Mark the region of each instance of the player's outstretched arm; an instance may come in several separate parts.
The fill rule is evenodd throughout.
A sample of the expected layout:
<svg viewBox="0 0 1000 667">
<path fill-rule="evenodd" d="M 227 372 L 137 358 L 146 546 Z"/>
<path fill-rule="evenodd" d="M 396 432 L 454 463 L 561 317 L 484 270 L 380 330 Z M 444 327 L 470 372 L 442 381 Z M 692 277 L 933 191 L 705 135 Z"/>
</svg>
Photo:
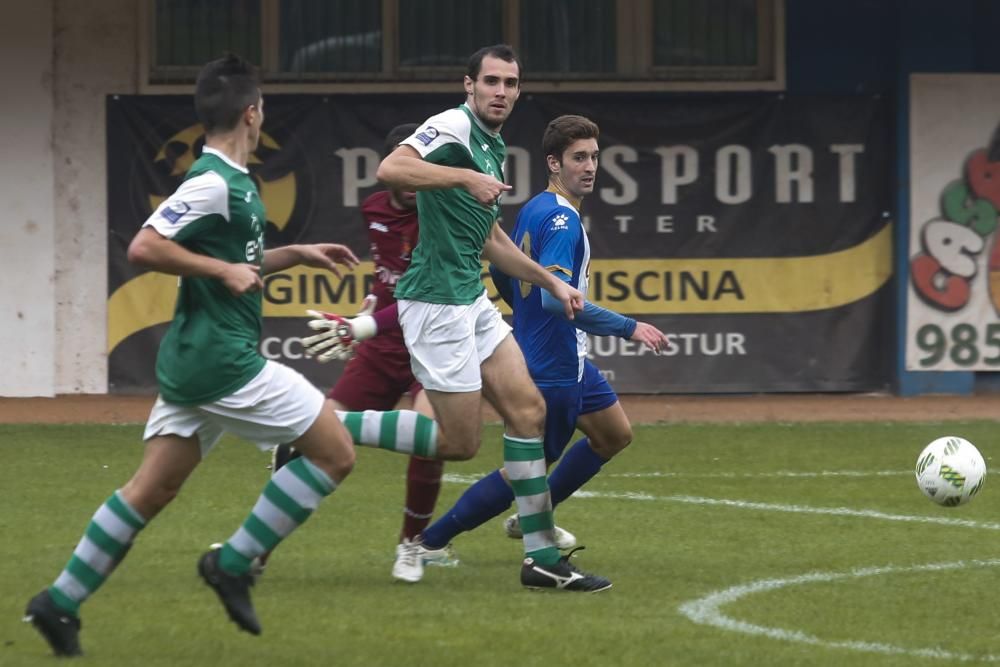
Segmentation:
<svg viewBox="0 0 1000 667">
<path fill-rule="evenodd" d="M 191 251 L 174 241 L 163 236 L 151 227 L 143 227 L 135 236 L 129 246 L 127 253 L 128 260 L 132 263 L 148 269 L 176 276 L 212 278 L 219 280 L 236 296 L 263 288 L 263 283 L 257 265 L 246 263 L 231 263 L 212 257 Z"/>
<path fill-rule="evenodd" d="M 384 308 L 374 312 L 377 298 L 370 294 L 365 297 L 360 311 L 354 318 L 347 318 L 336 314 L 310 310 L 306 312 L 311 318 L 307 326 L 320 333 L 302 339 L 307 357 L 313 357 L 322 363 L 335 359 L 346 360 L 352 357 L 357 343 L 380 334 L 399 329 L 398 314 L 398 306 L 395 302 Z"/>
<path fill-rule="evenodd" d="M 556 277 L 526 255 L 516 246 L 498 224 L 495 224 L 492 231 L 485 244 L 482 255 L 494 264 L 503 273 L 513 278 L 534 284 L 548 291 L 560 304 L 567 319 L 574 319 L 575 313 L 583 308 L 584 298 L 582 293 Z"/>
<path fill-rule="evenodd" d="M 644 322 L 640 322 L 611 310 L 599 306 L 586 300 L 583 310 L 574 318 L 574 324 L 577 328 L 593 335 L 608 336 L 616 336 L 641 343 L 658 354 L 669 346 L 666 336 L 654 326 Z M 545 290 L 542 290 L 542 307 L 548 312 L 558 315 L 562 313 L 561 303 Z"/>
<path fill-rule="evenodd" d="M 263 274 L 267 274 L 277 272 L 295 266 L 301 265 L 329 270 L 337 276 L 342 277 L 336 264 L 340 264 L 351 270 L 359 264 L 359 260 L 349 248 L 343 245 L 331 243 L 319 243 L 302 245 L 289 245 L 265 251 L 263 261 Z"/>
<path fill-rule="evenodd" d="M 629 340 L 643 344 L 657 354 L 666 350 L 672 346 L 664 333 L 654 326 L 644 322 L 637 322 L 635 330 L 629 338 Z"/>
<path fill-rule="evenodd" d="M 512 188 L 492 176 L 469 169 L 440 165 L 425 161 L 415 149 L 406 145 L 400 145 L 380 163 L 376 175 L 379 181 L 392 188 L 408 190 L 422 190 L 464 188 L 483 206 L 493 206 L 501 194 Z"/>
</svg>

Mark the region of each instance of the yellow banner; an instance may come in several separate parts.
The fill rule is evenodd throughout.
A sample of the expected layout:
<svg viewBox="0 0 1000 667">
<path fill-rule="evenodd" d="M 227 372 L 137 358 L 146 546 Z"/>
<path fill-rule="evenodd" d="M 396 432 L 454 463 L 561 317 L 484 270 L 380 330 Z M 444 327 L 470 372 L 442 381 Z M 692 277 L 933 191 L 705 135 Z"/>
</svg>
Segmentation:
<svg viewBox="0 0 1000 667">
<path fill-rule="evenodd" d="M 887 224 L 877 234 L 859 245 L 835 253 L 803 257 L 702 259 L 595 259 L 590 266 L 590 299 L 596 304 L 630 315 L 764 313 L 797 313 L 835 308 L 866 298 L 885 284 L 892 274 L 892 226 Z M 305 309 L 331 310 L 347 316 L 358 310 L 374 265 L 366 261 L 342 279 L 321 270 L 299 267 L 265 278 L 264 317 L 306 317 Z M 111 295 L 108 305 L 108 353 L 129 335 L 171 319 L 176 297 L 177 277 L 148 272 L 123 285 Z M 496 293 L 487 276 L 485 281 L 490 294 Z M 501 301 L 501 309 L 506 315 L 510 311 Z"/>
<path fill-rule="evenodd" d="M 878 233 L 859 245 L 829 254 L 801 257 L 703 259 L 640 259 L 596 260 L 592 262 L 589 296 L 596 304 L 630 315 L 675 314 L 790 313 L 831 309 L 861 300 L 878 290 L 892 276 L 892 226 L 887 224 Z"/>
</svg>

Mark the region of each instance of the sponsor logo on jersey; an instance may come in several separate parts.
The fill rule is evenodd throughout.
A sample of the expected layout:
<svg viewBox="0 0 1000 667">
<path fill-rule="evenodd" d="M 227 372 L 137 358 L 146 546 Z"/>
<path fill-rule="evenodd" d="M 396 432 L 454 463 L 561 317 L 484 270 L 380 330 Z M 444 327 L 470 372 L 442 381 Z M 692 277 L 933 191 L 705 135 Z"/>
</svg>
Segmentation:
<svg viewBox="0 0 1000 667">
<path fill-rule="evenodd" d="M 161 209 L 161 216 L 168 220 L 171 224 L 176 224 L 187 212 L 191 210 L 191 206 L 185 202 L 181 201 L 174 201 L 169 203 Z"/>
<path fill-rule="evenodd" d="M 250 203 L 253 193 L 252 191 L 247 191 L 243 199 L 245 203 Z"/>
<path fill-rule="evenodd" d="M 255 262 L 262 257 L 262 253 L 264 246 L 264 241 L 263 226 L 256 213 L 251 213 L 250 219 L 251 233 L 255 238 L 246 243 L 245 252 L 247 262 Z"/>
<path fill-rule="evenodd" d="M 388 233 L 388 228 L 385 224 L 377 222 L 369 222 L 369 229 L 384 233 Z"/>
<path fill-rule="evenodd" d="M 552 230 L 563 230 L 568 228 L 567 224 L 568 218 L 567 214 L 561 213 L 552 218 Z"/>
<path fill-rule="evenodd" d="M 378 280 L 389 289 L 390 292 L 394 291 L 396 285 L 402 276 L 402 272 L 393 270 L 385 266 L 377 265 L 375 268 L 375 273 Z"/>
<path fill-rule="evenodd" d="M 427 128 L 417 134 L 415 138 L 427 147 L 433 140 L 439 136 L 439 132 L 435 128 L 428 126 Z"/>
</svg>

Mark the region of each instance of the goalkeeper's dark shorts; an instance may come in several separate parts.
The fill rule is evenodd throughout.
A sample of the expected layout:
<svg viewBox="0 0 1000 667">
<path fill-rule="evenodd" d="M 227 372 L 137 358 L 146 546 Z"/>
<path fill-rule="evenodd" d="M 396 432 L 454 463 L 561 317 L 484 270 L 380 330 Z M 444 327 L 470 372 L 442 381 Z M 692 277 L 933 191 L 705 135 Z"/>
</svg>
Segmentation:
<svg viewBox="0 0 1000 667">
<path fill-rule="evenodd" d="M 404 395 L 415 397 L 423 388 L 414 377 L 410 365 L 410 357 L 400 336 L 398 340 L 388 335 L 366 341 L 358 346 L 355 357 L 347 363 L 341 376 L 327 396 L 342 404 L 350 411 L 373 410 L 392 410 Z"/>
</svg>

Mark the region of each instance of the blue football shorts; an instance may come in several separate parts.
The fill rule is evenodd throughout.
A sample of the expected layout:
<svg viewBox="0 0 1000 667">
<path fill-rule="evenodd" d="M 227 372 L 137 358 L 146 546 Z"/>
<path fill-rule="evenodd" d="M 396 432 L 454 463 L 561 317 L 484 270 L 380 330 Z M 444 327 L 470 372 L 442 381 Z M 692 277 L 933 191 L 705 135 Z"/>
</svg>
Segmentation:
<svg viewBox="0 0 1000 667">
<path fill-rule="evenodd" d="M 573 436 L 579 416 L 597 412 L 613 405 L 618 401 L 618 397 L 608 382 L 600 373 L 596 366 L 586 359 L 581 381 L 571 386 L 540 388 L 545 401 L 547 410 L 544 437 L 544 444 L 546 461 L 549 465 L 558 460 Z"/>
</svg>

